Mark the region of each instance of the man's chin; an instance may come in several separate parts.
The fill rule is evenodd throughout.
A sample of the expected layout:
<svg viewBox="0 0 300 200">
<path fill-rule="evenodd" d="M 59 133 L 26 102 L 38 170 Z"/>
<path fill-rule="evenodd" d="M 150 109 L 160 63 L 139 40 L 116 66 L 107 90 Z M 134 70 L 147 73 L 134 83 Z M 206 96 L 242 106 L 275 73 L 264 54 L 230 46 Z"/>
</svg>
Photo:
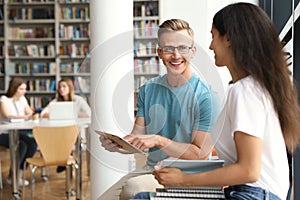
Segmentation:
<svg viewBox="0 0 300 200">
<path fill-rule="evenodd" d="M 168 67 L 167 70 L 168 68 L 168 72 L 176 74 L 181 74 L 182 72 L 182 68 L 178 67 Z"/>
</svg>

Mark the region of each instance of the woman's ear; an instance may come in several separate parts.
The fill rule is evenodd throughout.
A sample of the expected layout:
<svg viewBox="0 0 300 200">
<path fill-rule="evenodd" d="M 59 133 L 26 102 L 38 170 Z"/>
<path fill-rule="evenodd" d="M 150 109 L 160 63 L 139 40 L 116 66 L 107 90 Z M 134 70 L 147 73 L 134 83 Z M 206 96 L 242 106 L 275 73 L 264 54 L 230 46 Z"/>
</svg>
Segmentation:
<svg viewBox="0 0 300 200">
<path fill-rule="evenodd" d="M 231 45 L 229 37 L 228 38 L 227 34 L 224 35 L 224 41 L 225 39 L 229 47 Z"/>
</svg>

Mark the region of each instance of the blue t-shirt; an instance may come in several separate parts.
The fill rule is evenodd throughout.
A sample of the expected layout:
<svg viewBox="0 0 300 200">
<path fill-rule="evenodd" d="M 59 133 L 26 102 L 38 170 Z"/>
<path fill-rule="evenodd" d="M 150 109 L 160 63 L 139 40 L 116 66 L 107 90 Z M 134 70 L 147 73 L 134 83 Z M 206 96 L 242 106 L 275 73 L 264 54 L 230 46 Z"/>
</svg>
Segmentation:
<svg viewBox="0 0 300 200">
<path fill-rule="evenodd" d="M 213 102 L 211 92 L 206 84 L 199 77 L 194 74 L 187 83 L 179 87 L 174 88 L 169 86 L 167 80 L 167 75 L 156 77 L 150 80 L 145 84 L 141 88 L 138 95 L 137 106 L 138 109 L 137 114 L 138 117 L 144 117 L 146 126 L 146 134 L 157 134 L 171 139 L 174 141 L 186 143 L 192 143 L 192 134 L 193 130 L 200 130 L 208 133 L 211 129 L 216 117 L 213 113 Z M 147 164 L 152 166 L 169 156 L 155 146 L 154 148 L 149 149 L 149 154 Z"/>
</svg>

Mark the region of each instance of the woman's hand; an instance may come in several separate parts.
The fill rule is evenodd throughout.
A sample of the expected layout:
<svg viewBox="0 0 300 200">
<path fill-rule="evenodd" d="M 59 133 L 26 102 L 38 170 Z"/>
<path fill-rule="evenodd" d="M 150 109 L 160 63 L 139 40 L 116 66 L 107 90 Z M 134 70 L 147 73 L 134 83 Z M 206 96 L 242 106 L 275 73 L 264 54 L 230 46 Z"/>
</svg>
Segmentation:
<svg viewBox="0 0 300 200">
<path fill-rule="evenodd" d="M 49 118 L 49 113 L 45 113 L 40 117 L 45 118 Z"/>
<path fill-rule="evenodd" d="M 156 180 L 161 184 L 165 186 L 185 186 L 186 184 L 184 180 L 184 177 L 188 176 L 178 168 L 169 168 L 165 167 L 167 168 L 163 168 L 156 170 L 155 169 L 152 173 L 155 177 Z"/>
<path fill-rule="evenodd" d="M 31 120 L 32 118 L 32 113 L 25 115 L 24 118 L 26 120 Z"/>
</svg>

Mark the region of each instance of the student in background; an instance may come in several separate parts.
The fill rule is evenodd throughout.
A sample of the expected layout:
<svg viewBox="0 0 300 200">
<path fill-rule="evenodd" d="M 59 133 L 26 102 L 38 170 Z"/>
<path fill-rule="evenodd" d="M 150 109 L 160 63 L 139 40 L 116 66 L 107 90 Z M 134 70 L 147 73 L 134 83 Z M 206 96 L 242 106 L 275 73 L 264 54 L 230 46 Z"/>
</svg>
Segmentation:
<svg viewBox="0 0 300 200">
<path fill-rule="evenodd" d="M 57 97 L 49 103 L 53 102 L 64 101 L 74 101 L 76 104 L 78 111 L 78 117 L 81 118 L 87 117 L 91 117 L 91 111 L 90 107 L 87 102 L 84 98 L 80 96 L 75 94 L 75 90 L 74 88 L 73 81 L 69 79 L 61 79 L 58 83 Z M 41 117 L 46 118 L 50 117 L 49 116 L 49 104 L 42 110 L 41 115 Z"/>
<path fill-rule="evenodd" d="M 90 107 L 87 102 L 84 98 L 80 96 L 75 94 L 75 90 L 73 82 L 71 79 L 62 79 L 58 82 L 57 97 L 53 100 L 42 110 L 41 115 L 42 118 L 48 118 L 49 116 L 49 104 L 53 102 L 66 101 L 74 101 L 78 110 L 78 117 L 81 118 L 91 117 L 91 111 Z M 58 166 L 56 171 L 59 173 L 65 170 L 67 168 L 64 166 Z"/>
<path fill-rule="evenodd" d="M 27 120 L 31 119 L 33 112 L 30 107 L 25 97 L 26 89 L 26 84 L 22 79 L 18 78 L 14 78 L 10 80 L 8 89 L 5 95 L 1 96 L 0 103 L 0 121 L 11 119 L 22 119 Z M 37 145 L 34 139 L 24 134 L 19 134 L 19 158 L 20 162 L 19 165 L 20 169 L 19 178 L 19 186 L 25 186 L 29 185 L 29 181 L 27 180 L 22 181 L 22 177 L 24 169 L 24 165 L 26 158 L 31 157 L 36 153 Z M 0 135 L 0 145 L 5 146 L 9 149 L 9 136 L 7 132 L 2 132 Z M 7 183 L 11 185 L 11 169 L 7 178 Z"/>
<path fill-rule="evenodd" d="M 286 199 L 289 187 L 289 170 L 286 149 L 293 151 L 299 143 L 300 115 L 296 87 L 291 82 L 278 34 L 270 19 L 262 9 L 255 5 L 247 3 L 236 3 L 221 9 L 214 17 L 211 31 L 212 35 L 212 41 L 209 48 L 215 52 L 215 65 L 220 66 L 227 66 L 231 74 L 233 82 L 230 87 L 225 105 L 212 132 L 212 137 L 216 142 L 215 147 L 219 157 L 225 161 L 225 167 L 203 173 L 187 174 L 175 168 L 163 168 L 153 172 L 157 180 L 165 186 L 230 186 L 224 190 L 226 199 L 269 199 L 273 200 Z M 148 199 L 137 195 L 137 199 L 141 198 Z"/>
<path fill-rule="evenodd" d="M 203 148 L 206 137 L 211 128 L 216 117 L 214 111 L 218 106 L 213 104 L 214 101 L 210 90 L 203 80 L 192 71 L 191 65 L 191 61 L 196 52 L 196 47 L 194 43 L 194 32 L 186 21 L 179 19 L 171 19 L 165 21 L 159 26 L 158 35 L 158 47 L 157 51 L 159 56 L 166 68 L 167 74 L 151 79 L 141 87 L 138 95 L 137 104 L 138 109 L 134 126 L 131 134 L 124 138 L 142 150 L 149 149 L 149 155 L 147 159 L 147 165 L 153 167 L 160 161 L 169 157 L 185 159 L 207 159 L 212 149 L 207 149 Z M 133 178 L 129 176 L 134 174 L 134 172 L 128 175 L 128 179 L 124 185 L 121 194 L 120 199 L 128 199 L 137 192 L 149 189 L 154 190 L 158 186 L 157 182 L 151 174 L 145 175 L 137 174 Z M 100 140 L 104 148 L 109 151 L 114 152 L 126 153 L 126 152 L 101 135 Z"/>
</svg>

